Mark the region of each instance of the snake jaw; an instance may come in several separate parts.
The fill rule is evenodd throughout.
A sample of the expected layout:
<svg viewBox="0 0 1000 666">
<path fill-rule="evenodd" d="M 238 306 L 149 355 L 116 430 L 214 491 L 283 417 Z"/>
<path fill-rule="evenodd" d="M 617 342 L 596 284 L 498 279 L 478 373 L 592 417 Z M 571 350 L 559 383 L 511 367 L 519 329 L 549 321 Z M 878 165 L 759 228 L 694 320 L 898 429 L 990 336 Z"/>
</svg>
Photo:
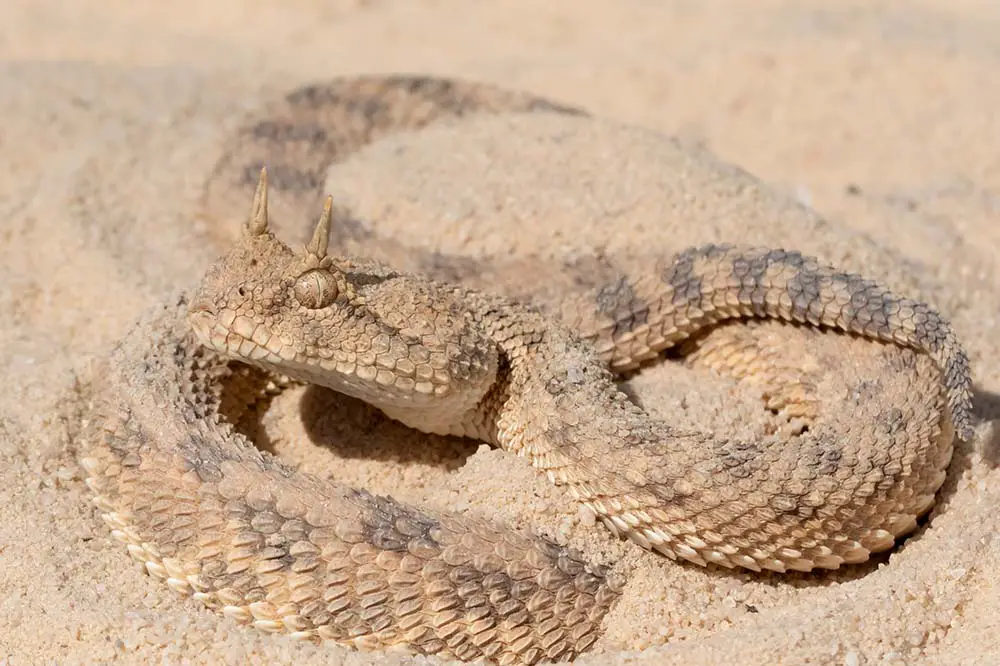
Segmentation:
<svg viewBox="0 0 1000 666">
<path fill-rule="evenodd" d="M 292 346 L 284 344 L 276 337 L 268 335 L 266 329 L 260 326 L 253 326 L 249 319 L 235 316 L 231 311 L 223 311 L 222 315 L 217 315 L 205 306 L 194 307 L 188 316 L 195 336 L 202 345 L 223 355 L 253 364 L 261 364 L 272 367 L 282 363 L 289 363 L 297 360 L 298 355 Z M 239 325 L 244 330 L 237 330 Z"/>
</svg>

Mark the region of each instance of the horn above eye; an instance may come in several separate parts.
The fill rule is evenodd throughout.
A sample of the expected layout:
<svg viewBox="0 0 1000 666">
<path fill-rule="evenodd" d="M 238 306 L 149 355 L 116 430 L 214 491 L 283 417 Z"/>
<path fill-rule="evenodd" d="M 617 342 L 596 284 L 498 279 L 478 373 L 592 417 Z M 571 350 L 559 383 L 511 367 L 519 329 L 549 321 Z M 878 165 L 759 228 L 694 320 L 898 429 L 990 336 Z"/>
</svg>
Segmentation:
<svg viewBox="0 0 1000 666">
<path fill-rule="evenodd" d="M 259 235 L 263 234 L 267 231 L 268 219 L 268 213 L 267 188 L 268 188 L 266 167 L 262 167 L 260 174 L 258 183 L 251 207 L 250 214 L 245 226 L 246 232 L 251 235 Z"/>
<path fill-rule="evenodd" d="M 328 248 L 330 227 L 332 214 L 332 196 L 327 196 L 324 205 L 323 211 L 316 225 L 313 236 L 307 247 L 307 251 L 318 259 L 322 259 L 326 256 Z"/>
</svg>

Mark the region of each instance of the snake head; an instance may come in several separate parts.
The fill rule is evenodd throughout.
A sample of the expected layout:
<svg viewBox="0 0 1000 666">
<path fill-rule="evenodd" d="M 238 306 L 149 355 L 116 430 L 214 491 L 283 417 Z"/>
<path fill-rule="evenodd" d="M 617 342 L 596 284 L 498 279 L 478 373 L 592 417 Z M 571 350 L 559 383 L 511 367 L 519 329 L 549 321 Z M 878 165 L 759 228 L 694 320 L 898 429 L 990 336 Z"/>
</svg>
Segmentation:
<svg viewBox="0 0 1000 666">
<path fill-rule="evenodd" d="M 379 263 L 352 257 L 332 257 L 327 254 L 333 202 L 328 196 L 310 242 L 297 254 L 267 229 L 267 172 L 263 173 L 240 239 L 206 273 L 193 298 L 188 320 L 199 343 L 225 356 L 303 381 L 322 385 L 383 407 L 426 405 L 464 388 L 451 411 L 466 411 L 490 382 L 497 364 L 495 348 L 483 341 L 465 309 L 458 306 L 455 290 L 416 276 L 403 275 Z"/>
<path fill-rule="evenodd" d="M 358 321 L 364 300 L 349 283 L 347 273 L 327 252 L 333 200 L 328 197 L 312 238 L 302 253 L 296 253 L 268 229 L 267 173 L 263 170 L 241 237 L 231 249 L 208 269 L 192 300 L 190 319 L 194 332 L 201 343 L 225 355 L 262 366 L 303 362 L 322 347 L 329 349 L 331 335 Z"/>
</svg>

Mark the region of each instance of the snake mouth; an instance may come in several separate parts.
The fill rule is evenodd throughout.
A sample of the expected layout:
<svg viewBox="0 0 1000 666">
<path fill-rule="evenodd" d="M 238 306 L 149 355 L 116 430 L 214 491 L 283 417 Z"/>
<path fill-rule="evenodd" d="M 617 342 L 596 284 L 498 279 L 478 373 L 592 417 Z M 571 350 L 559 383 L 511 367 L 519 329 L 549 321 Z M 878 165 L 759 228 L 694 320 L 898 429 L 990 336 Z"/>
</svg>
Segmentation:
<svg viewBox="0 0 1000 666">
<path fill-rule="evenodd" d="M 267 333 L 263 327 L 254 325 L 252 321 L 245 317 L 237 317 L 233 311 L 225 309 L 217 313 L 210 305 L 196 304 L 189 312 L 189 319 L 193 332 L 201 344 L 221 354 L 249 363 L 280 364 L 294 359 L 294 353 L 292 349 Z"/>
<path fill-rule="evenodd" d="M 188 316 L 195 336 L 201 344 L 217 352 L 225 354 L 230 353 L 228 332 L 217 321 L 214 313 L 206 309 L 192 309 Z"/>
<path fill-rule="evenodd" d="M 200 315 L 205 314 L 214 316 L 215 312 L 215 308 L 213 308 L 211 304 L 204 302 L 194 302 L 189 308 L 189 315 Z"/>
<path fill-rule="evenodd" d="M 212 348 L 216 347 L 212 340 L 211 332 L 218 318 L 215 308 L 209 303 L 202 301 L 191 303 L 188 310 L 188 319 L 194 332 L 201 343 Z"/>
</svg>

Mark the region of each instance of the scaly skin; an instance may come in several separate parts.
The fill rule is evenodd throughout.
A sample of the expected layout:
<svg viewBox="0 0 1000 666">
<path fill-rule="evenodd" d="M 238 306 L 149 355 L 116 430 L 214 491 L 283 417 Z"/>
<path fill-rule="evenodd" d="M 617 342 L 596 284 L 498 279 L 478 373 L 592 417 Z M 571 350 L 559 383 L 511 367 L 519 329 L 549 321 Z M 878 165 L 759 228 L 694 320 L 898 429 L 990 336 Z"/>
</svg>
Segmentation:
<svg viewBox="0 0 1000 666">
<path fill-rule="evenodd" d="M 902 529 L 911 529 L 942 481 L 943 469 L 918 474 L 902 461 L 926 445 L 916 438 L 895 462 L 864 442 L 843 442 L 851 458 L 868 458 L 852 476 L 819 475 L 811 457 L 792 445 L 765 449 L 760 443 L 717 441 L 708 433 L 679 433 L 625 400 L 608 368 L 628 368 L 722 320 L 746 317 L 802 321 L 906 345 L 931 355 L 942 369 L 952 421 L 963 434 L 970 427 L 971 397 L 967 357 L 946 322 L 926 305 L 890 293 L 867 279 L 843 273 L 794 252 L 710 245 L 685 251 L 635 280 L 616 284 L 617 319 L 636 320 L 636 303 L 642 303 L 643 323 L 625 330 L 591 324 L 607 319 L 608 289 L 600 290 L 592 302 L 568 299 L 563 316 L 571 330 L 534 309 L 504 298 L 394 270 L 363 259 L 326 256 L 331 201 L 304 255 L 297 255 L 266 229 L 266 178 L 262 175 L 254 210 L 242 241 L 208 271 L 193 305 L 192 321 L 197 338 L 212 349 L 274 373 L 317 384 L 363 399 L 393 418 L 424 432 L 474 437 L 526 457 L 616 529 L 646 547 L 695 562 L 778 570 L 825 568 L 866 560 L 871 552 L 888 549 Z M 894 484 L 885 492 L 876 492 L 889 478 Z M 767 529 L 781 519 L 781 532 Z"/>
<path fill-rule="evenodd" d="M 609 528 L 648 548 L 695 563 L 781 571 L 839 567 L 891 547 L 930 508 L 951 455 L 953 425 L 962 437 L 971 434 L 970 383 L 967 358 L 947 323 L 932 309 L 793 252 L 712 245 L 617 268 L 606 284 L 539 309 L 503 297 L 397 270 L 371 259 L 328 255 L 329 206 L 304 254 L 295 254 L 267 228 L 267 188 L 262 178 L 250 217 L 237 244 L 208 272 L 197 293 L 151 312 L 115 349 L 102 373 L 85 465 L 105 521 L 151 574 L 239 620 L 264 629 L 374 649 L 399 647 L 421 653 L 510 663 L 571 658 L 592 646 L 622 581 L 548 541 L 461 516 L 434 514 L 359 490 L 321 482 L 259 451 L 233 427 L 247 407 L 293 381 L 313 382 L 364 399 L 400 421 L 423 431 L 473 436 L 525 457 L 598 514 Z M 914 372 L 914 400 L 842 429 L 844 437 L 794 436 L 765 441 L 730 441 L 706 432 L 678 431 L 629 402 L 615 385 L 613 372 L 629 370 L 726 319 L 772 318 L 830 327 L 926 352 L 942 371 L 934 376 L 910 355 L 900 369 Z M 752 335 L 737 331 L 713 339 L 691 358 L 737 377 L 765 377 L 779 406 L 803 413 L 794 378 Z"/>
<path fill-rule="evenodd" d="M 205 349 L 194 338 L 186 319 L 189 301 L 183 296 L 150 312 L 115 348 L 102 371 L 84 466 L 106 524 L 151 575 L 165 580 L 171 588 L 265 631 L 287 631 L 301 639 L 325 639 L 367 650 L 394 648 L 471 660 L 484 657 L 502 664 L 573 658 L 596 640 L 602 620 L 621 587 L 602 567 L 588 565 L 572 552 L 542 538 L 526 536 L 486 522 L 429 513 L 361 490 L 324 482 L 295 471 L 257 448 L 229 424 L 281 379 L 264 378 Z"/>
</svg>

